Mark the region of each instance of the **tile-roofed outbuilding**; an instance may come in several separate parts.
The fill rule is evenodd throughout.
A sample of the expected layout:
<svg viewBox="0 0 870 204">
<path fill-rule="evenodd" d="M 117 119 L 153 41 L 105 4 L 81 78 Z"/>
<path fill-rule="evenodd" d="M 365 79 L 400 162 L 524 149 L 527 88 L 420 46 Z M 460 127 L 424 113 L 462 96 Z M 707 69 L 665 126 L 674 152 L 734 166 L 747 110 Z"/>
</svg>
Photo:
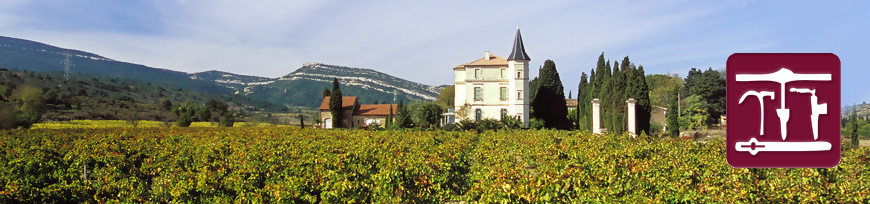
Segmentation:
<svg viewBox="0 0 870 204">
<path fill-rule="evenodd" d="M 353 96 L 343 96 L 342 99 L 342 108 L 353 108 L 353 107 L 357 102 L 357 97 Z M 330 97 L 326 97 L 325 96 L 319 108 L 319 110 L 330 110 L 329 105 Z"/>
</svg>

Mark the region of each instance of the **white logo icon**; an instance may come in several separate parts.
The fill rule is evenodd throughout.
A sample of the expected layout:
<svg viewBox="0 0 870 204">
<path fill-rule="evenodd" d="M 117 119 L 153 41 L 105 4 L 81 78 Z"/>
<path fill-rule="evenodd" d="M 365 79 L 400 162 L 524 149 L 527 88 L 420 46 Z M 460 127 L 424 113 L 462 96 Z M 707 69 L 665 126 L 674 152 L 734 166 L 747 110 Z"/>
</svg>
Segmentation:
<svg viewBox="0 0 870 204">
<path fill-rule="evenodd" d="M 757 82 L 764 81 L 780 83 L 781 87 L 780 92 L 780 108 L 775 110 L 780 122 L 780 129 L 783 142 L 760 142 L 754 137 L 746 142 L 737 142 L 735 146 L 737 151 L 748 152 L 754 155 L 761 151 L 826 151 L 831 149 L 831 144 L 825 141 L 803 142 L 785 142 L 787 135 L 787 125 L 790 115 L 789 109 L 785 108 L 786 83 L 796 81 L 831 81 L 831 74 L 796 74 L 787 68 L 783 68 L 778 71 L 766 74 L 737 74 L 735 78 L 736 82 Z M 827 104 L 818 104 L 818 99 L 815 89 L 805 88 L 790 88 L 790 92 L 811 94 L 811 98 L 810 102 L 811 108 L 811 118 L 814 140 L 818 140 L 818 118 L 820 114 L 827 114 Z M 768 96 L 775 101 L 775 93 L 770 91 L 759 91 L 751 90 L 744 93 L 739 102 L 742 103 L 747 96 L 755 96 L 759 99 L 761 110 L 761 123 L 759 134 L 764 136 L 764 103 L 763 99 Z"/>
</svg>

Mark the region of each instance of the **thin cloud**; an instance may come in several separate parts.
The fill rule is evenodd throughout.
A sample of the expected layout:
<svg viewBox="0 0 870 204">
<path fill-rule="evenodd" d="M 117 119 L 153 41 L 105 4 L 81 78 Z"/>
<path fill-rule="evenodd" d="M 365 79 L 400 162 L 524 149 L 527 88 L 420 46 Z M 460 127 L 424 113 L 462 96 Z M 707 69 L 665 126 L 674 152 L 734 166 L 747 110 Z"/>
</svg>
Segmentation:
<svg viewBox="0 0 870 204">
<path fill-rule="evenodd" d="M 813 13 L 812 3 L 796 3 L 787 10 L 775 10 L 778 6 L 768 2 L 614 1 L 598 2 L 555 1 L 537 2 L 472 1 L 349 1 L 260 1 L 252 2 L 224 0 L 204 2 L 196 1 L 165 1 L 105 3 L 87 0 L 67 2 L 61 7 L 51 6 L 44 1 L 0 1 L 0 35 L 36 40 L 58 46 L 94 52 L 114 59 L 157 67 L 190 72 L 218 70 L 250 75 L 277 77 L 287 74 L 306 62 L 318 62 L 373 69 L 406 79 L 433 85 L 452 84 L 454 66 L 477 59 L 487 50 L 502 56 L 509 54 L 516 26 L 521 26 L 527 51 L 532 58 L 533 76 L 546 58 L 556 62 L 567 90 L 576 89 L 580 74 L 593 68 L 598 55 L 603 51 L 610 60 L 620 60 L 627 55 L 636 63 L 644 65 L 648 73 L 679 73 L 692 67 L 703 68 L 721 66 L 729 53 L 735 52 L 792 50 L 788 40 L 799 39 L 803 34 L 786 32 L 792 24 L 769 26 L 782 20 L 764 14 L 774 11 L 777 16 Z M 838 30 L 855 27 L 846 22 L 834 22 L 829 26 Z M 87 10 L 73 15 L 55 11 L 68 6 L 70 11 Z M 867 30 L 867 23 L 858 23 L 856 34 Z M 67 21 L 76 22 L 77 26 L 57 26 Z M 866 14 L 860 14 L 859 19 L 868 19 Z M 850 44 L 833 39 L 834 43 Z M 118 15 L 115 19 L 105 16 Z"/>
</svg>

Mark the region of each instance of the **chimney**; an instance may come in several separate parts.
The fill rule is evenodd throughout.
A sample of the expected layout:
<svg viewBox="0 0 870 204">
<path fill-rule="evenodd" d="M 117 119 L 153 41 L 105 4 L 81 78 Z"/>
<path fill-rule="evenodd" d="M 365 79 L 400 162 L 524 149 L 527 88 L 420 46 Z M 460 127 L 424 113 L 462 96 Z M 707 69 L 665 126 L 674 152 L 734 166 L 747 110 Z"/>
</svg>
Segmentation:
<svg viewBox="0 0 870 204">
<path fill-rule="evenodd" d="M 490 52 L 489 51 L 485 51 L 485 54 L 484 59 L 486 60 L 490 60 Z"/>
</svg>

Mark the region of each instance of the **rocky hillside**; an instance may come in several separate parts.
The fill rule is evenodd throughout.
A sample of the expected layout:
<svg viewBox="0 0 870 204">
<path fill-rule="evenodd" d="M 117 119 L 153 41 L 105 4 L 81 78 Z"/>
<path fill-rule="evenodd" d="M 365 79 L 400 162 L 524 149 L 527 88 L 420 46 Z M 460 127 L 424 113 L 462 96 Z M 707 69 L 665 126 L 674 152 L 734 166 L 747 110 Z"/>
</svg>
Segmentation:
<svg viewBox="0 0 870 204">
<path fill-rule="evenodd" d="M 190 79 L 208 81 L 213 82 L 217 84 L 225 86 L 234 90 L 238 93 L 244 90 L 245 87 L 252 85 L 260 84 L 265 83 L 270 83 L 278 78 L 268 78 L 264 77 L 243 75 L 213 70 L 209 71 L 194 73 L 190 74 Z"/>
<path fill-rule="evenodd" d="M 440 90 L 439 88 L 399 78 L 370 69 L 355 68 L 317 63 L 305 63 L 299 69 L 276 80 L 256 83 L 246 88 L 243 93 L 250 97 L 261 99 L 275 103 L 281 103 L 296 106 L 315 107 L 320 104 L 324 88 L 332 89 L 332 82 L 335 77 L 339 80 L 343 94 L 349 96 L 357 96 L 361 103 L 387 102 L 392 103 L 395 94 L 395 99 L 408 101 L 417 100 L 435 100 Z"/>
</svg>

